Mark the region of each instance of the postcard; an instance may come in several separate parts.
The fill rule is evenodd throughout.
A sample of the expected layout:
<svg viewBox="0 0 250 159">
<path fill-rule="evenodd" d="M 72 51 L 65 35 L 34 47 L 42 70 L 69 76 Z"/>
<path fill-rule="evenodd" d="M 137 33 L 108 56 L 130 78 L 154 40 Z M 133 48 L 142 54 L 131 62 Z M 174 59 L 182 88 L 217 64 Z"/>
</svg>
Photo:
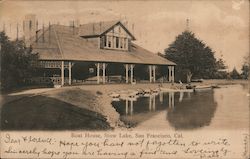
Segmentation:
<svg viewBox="0 0 250 159">
<path fill-rule="evenodd" d="M 143 158 L 198 159 L 246 159 L 250 158 L 249 131 L 250 119 L 249 102 L 250 98 L 249 81 L 249 0 L 216 0 L 212 1 L 184 0 L 53 0 L 1 0 L 0 5 L 0 36 L 1 74 L 0 91 L 1 125 L 0 158 L 62 158 L 66 159 L 75 158 L 100 159 L 104 158 L 125 159 Z"/>
</svg>

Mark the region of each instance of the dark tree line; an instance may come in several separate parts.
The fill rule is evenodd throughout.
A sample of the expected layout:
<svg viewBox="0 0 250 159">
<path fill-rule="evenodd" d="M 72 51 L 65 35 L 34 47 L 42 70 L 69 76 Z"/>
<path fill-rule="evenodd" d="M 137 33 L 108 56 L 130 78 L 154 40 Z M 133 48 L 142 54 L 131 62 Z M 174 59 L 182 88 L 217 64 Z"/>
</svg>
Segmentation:
<svg viewBox="0 0 250 159">
<path fill-rule="evenodd" d="M 206 79 L 217 78 L 225 78 L 226 75 L 219 71 L 226 68 L 223 59 L 216 60 L 214 56 L 214 51 L 202 41 L 195 37 L 195 34 L 191 32 L 186 30 L 187 31 L 182 32 L 182 34 L 178 35 L 173 43 L 172 42 L 166 50 L 165 48 L 165 57 L 174 62 L 177 64 L 176 69 L 176 80 L 181 80 L 186 82 L 190 82 L 192 77 L 193 78 L 202 78 Z"/>
<path fill-rule="evenodd" d="M 25 84 L 25 79 L 31 77 L 33 72 L 35 68 L 33 67 L 32 62 L 33 62 L 38 59 L 38 58 L 36 54 L 32 54 L 32 50 L 31 48 L 27 48 L 22 40 L 18 40 L 12 41 L 8 38 L 4 32 L 0 32 L 0 45 L 1 67 L 0 71 L 1 79 L 1 90 L 7 90 L 11 89 L 16 88 Z"/>
<path fill-rule="evenodd" d="M 242 73 L 241 74 L 241 78 L 245 79 L 249 79 L 249 63 L 250 63 L 249 59 L 250 61 L 249 56 L 245 56 L 247 57 L 244 57 L 244 62 L 241 69 Z"/>
</svg>

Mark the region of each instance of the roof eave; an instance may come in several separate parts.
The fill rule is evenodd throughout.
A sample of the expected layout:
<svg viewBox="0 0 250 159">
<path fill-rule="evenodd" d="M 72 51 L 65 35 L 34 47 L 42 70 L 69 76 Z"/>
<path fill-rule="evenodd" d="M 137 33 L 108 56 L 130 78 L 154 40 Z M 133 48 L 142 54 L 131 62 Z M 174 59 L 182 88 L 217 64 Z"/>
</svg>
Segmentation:
<svg viewBox="0 0 250 159">
<path fill-rule="evenodd" d="M 101 33 L 99 36 L 102 36 L 108 32 L 113 29 L 114 26 L 120 24 L 125 31 L 132 37 L 132 40 L 136 40 L 136 38 L 131 34 L 133 33 L 130 33 L 128 29 L 119 21 L 113 25 L 108 29 Z"/>
</svg>

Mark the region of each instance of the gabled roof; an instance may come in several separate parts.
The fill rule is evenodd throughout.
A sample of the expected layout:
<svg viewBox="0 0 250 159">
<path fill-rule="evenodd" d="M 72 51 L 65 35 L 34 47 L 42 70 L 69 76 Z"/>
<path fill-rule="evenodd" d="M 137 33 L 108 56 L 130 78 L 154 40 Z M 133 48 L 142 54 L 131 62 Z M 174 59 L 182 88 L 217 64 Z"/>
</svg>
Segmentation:
<svg viewBox="0 0 250 159">
<path fill-rule="evenodd" d="M 114 28 L 115 26 L 120 25 L 132 38 L 132 40 L 135 40 L 135 38 L 129 30 L 119 21 L 105 21 L 107 22 L 92 23 L 84 24 L 79 26 L 79 36 L 86 37 L 100 36 L 108 32 Z"/>
<path fill-rule="evenodd" d="M 132 42 L 131 51 L 124 51 L 116 50 L 102 49 L 98 48 L 98 39 L 94 37 L 97 41 L 90 40 L 81 37 L 77 34 L 78 28 L 73 28 L 68 26 L 56 25 L 52 25 L 50 29 L 46 28 L 44 35 L 44 43 L 43 40 L 43 35 L 41 34 L 38 39 L 38 41 L 33 43 L 32 47 L 34 52 L 38 53 L 40 60 L 67 60 L 78 61 L 101 62 L 112 62 L 134 64 L 145 64 L 166 65 L 174 65 L 176 64 L 151 52 L 133 43 Z"/>
</svg>

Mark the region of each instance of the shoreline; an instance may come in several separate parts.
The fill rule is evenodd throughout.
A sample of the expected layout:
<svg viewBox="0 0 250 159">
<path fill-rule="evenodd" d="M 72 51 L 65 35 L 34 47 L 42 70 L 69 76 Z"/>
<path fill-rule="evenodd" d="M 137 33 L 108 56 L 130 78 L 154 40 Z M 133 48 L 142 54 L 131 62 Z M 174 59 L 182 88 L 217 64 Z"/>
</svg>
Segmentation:
<svg viewBox="0 0 250 159">
<path fill-rule="evenodd" d="M 123 90 L 128 91 L 142 89 L 149 89 L 154 90 L 159 88 L 160 83 L 139 83 L 134 85 L 130 84 L 117 84 L 95 85 L 88 85 L 68 86 L 60 88 L 44 89 L 39 90 L 34 88 L 35 91 L 30 90 L 24 91 L 16 93 L 18 94 L 5 95 L 0 98 L 7 100 L 5 104 L 2 99 L 1 105 L 12 105 L 16 106 L 25 104 L 19 104 L 23 101 L 18 98 L 31 98 L 28 100 L 35 100 L 33 101 L 35 104 L 37 96 L 40 96 L 55 100 L 55 105 L 57 105 L 60 109 L 61 105 L 56 103 L 64 102 L 65 107 L 75 109 L 75 107 L 81 111 L 84 119 L 84 114 L 93 114 L 90 118 L 94 125 L 96 124 L 96 130 L 99 130 L 98 125 L 105 129 L 112 129 L 119 130 L 128 129 L 127 125 L 120 120 L 120 115 L 111 104 L 113 98 L 109 96 L 110 93 L 119 91 Z M 249 80 L 205 80 L 201 83 L 192 83 L 192 85 L 210 85 L 214 84 L 221 85 L 244 84 L 249 86 Z M 182 84 L 176 83 L 173 85 L 170 83 L 163 83 L 162 86 L 164 88 L 170 89 L 174 87 L 176 92 L 181 85 Z M 100 121 L 105 123 L 105 128 L 100 125 Z M 96 116 L 96 120 L 99 120 L 99 124 L 94 122 Z M 46 101 L 42 101 L 47 105 L 51 105 L 51 103 L 46 103 Z M 86 130 L 85 128 L 80 130 Z M 90 130 L 95 130 L 94 128 Z M 13 99 L 13 101 L 10 100 Z"/>
</svg>

